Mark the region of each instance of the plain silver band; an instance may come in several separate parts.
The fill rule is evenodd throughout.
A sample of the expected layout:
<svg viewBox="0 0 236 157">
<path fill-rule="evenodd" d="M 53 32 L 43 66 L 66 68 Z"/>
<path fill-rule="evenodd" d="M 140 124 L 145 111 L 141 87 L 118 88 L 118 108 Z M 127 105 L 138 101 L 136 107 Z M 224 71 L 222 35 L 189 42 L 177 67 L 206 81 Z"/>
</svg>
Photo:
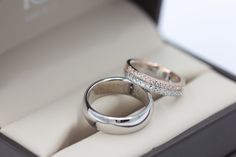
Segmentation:
<svg viewBox="0 0 236 157">
<path fill-rule="evenodd" d="M 148 92 L 128 79 L 123 77 L 110 77 L 98 81 L 94 83 L 89 87 L 85 93 L 84 102 L 84 114 L 88 122 L 98 130 L 102 131 L 106 133 L 115 134 L 126 134 L 134 132 L 139 130 L 146 126 L 150 120 L 153 108 L 153 102 L 152 95 Z M 130 116 L 124 117 L 114 117 L 105 115 L 100 113 L 91 107 L 91 104 L 97 99 L 104 96 L 108 95 L 112 95 L 114 94 L 124 94 L 132 96 L 138 99 L 143 103 L 145 107 L 139 110 Z"/>
<path fill-rule="evenodd" d="M 156 63 L 139 59 L 128 59 L 124 71 L 125 72 L 125 76 L 135 83 L 147 90 L 153 95 L 154 100 L 162 95 L 167 96 L 175 96 L 182 95 L 182 91 L 185 84 L 185 83 L 184 79 L 172 71 L 167 68 L 161 66 Z"/>
</svg>

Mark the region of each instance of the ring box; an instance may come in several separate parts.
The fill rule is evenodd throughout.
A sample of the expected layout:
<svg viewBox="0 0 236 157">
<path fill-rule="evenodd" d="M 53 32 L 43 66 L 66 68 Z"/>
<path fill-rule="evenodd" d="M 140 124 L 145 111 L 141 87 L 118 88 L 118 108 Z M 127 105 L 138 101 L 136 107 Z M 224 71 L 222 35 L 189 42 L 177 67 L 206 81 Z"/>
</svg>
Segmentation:
<svg viewBox="0 0 236 157">
<path fill-rule="evenodd" d="M 156 156 L 160 157 L 205 156 L 210 157 L 233 156 L 236 150 L 236 86 L 235 82 L 236 78 L 225 71 L 196 56 L 192 55 L 179 45 L 177 46 L 167 41 L 162 41 L 156 27 L 161 9 L 161 0 L 150 0 L 144 1 L 138 0 L 130 1 L 100 0 L 96 1 L 28 0 L 13 2 L 2 1 L 1 7 L 12 8 L 7 10 L 1 9 L 2 14 L 0 15 L 3 25 L 0 29 L 1 36 L 0 61 L 0 128 L 0 156 L 18 157 L 51 156 L 55 157 L 72 156 Z M 153 120 L 150 125 L 136 133 L 122 136 L 108 135 L 98 132 L 86 124 L 82 119 L 80 109 L 83 93 L 90 83 L 102 77 L 117 75 L 122 75 L 122 67 L 127 59 L 131 57 L 137 57 L 150 59 L 170 68 L 179 73 L 188 81 L 182 98 L 166 97 L 156 101 Z M 118 100 L 112 100 L 116 106 L 101 109 L 120 114 L 127 114 L 135 109 L 134 107 L 119 106 Z M 177 64 L 182 62 L 186 65 Z"/>
</svg>

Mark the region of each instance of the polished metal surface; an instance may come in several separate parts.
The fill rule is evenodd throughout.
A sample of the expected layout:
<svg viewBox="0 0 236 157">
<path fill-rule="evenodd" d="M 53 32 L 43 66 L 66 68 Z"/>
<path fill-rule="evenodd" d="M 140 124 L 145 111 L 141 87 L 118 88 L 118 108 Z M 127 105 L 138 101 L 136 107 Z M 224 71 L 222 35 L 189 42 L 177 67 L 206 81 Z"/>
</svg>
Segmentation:
<svg viewBox="0 0 236 157">
<path fill-rule="evenodd" d="M 84 102 L 84 106 L 83 111 L 86 118 L 88 122 L 98 130 L 102 131 L 106 133 L 115 134 L 126 134 L 131 133 L 137 131 L 141 129 L 148 124 L 149 120 L 150 120 L 153 108 L 153 102 L 152 95 L 144 89 L 134 83 L 128 79 L 123 77 L 110 77 L 98 81 L 94 83 L 89 87 L 85 93 Z M 136 98 L 142 102 L 144 107 L 133 114 L 129 116 L 123 117 L 114 117 L 105 115 L 95 110 L 91 105 L 95 101 L 99 98 L 109 95 L 114 95 L 117 94 L 122 94 L 129 95 Z"/>
<path fill-rule="evenodd" d="M 147 90 L 152 94 L 154 99 L 158 98 L 161 95 L 175 96 L 182 95 L 182 91 L 185 84 L 185 83 L 184 79 L 172 71 L 167 68 L 161 66 L 156 63 L 139 59 L 128 59 L 124 71 L 125 72 L 125 76 L 135 83 Z"/>
</svg>

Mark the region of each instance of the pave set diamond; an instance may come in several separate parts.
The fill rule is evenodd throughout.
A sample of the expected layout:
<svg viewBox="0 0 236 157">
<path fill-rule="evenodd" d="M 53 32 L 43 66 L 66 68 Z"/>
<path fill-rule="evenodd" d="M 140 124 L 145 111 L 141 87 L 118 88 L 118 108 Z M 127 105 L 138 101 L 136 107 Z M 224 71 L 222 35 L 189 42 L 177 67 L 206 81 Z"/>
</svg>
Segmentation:
<svg viewBox="0 0 236 157">
<path fill-rule="evenodd" d="M 182 95 L 182 89 L 184 85 L 182 78 L 181 81 L 177 83 L 168 81 L 161 80 L 150 76 L 144 73 L 142 73 L 138 71 L 132 67 L 128 65 L 127 65 L 125 69 L 124 68 L 125 76 L 131 80 L 136 84 L 147 90 L 152 94 L 156 94 L 172 96 L 177 96 Z"/>
</svg>

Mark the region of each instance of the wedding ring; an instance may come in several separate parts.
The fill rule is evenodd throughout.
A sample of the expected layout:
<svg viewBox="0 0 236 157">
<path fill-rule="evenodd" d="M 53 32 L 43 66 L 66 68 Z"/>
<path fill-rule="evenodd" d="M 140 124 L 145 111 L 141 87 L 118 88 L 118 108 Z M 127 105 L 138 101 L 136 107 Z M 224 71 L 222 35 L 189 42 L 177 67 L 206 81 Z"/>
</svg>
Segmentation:
<svg viewBox="0 0 236 157">
<path fill-rule="evenodd" d="M 115 134 L 126 134 L 134 132 L 141 129 L 149 123 L 153 108 L 153 102 L 152 95 L 141 87 L 135 84 L 130 80 L 126 78 L 122 77 L 110 77 L 98 81 L 94 83 L 89 87 L 85 93 L 84 101 L 84 105 L 83 112 L 88 122 L 98 130 L 106 133 Z M 123 117 L 116 117 L 105 115 L 95 110 L 91 105 L 95 101 L 99 98 L 109 95 L 114 95 L 116 94 L 123 94 L 131 96 L 139 100 L 143 103 L 144 107 L 129 116 Z"/>
<path fill-rule="evenodd" d="M 143 60 L 137 59 L 128 59 L 124 71 L 125 72 L 125 76 L 138 85 L 149 91 L 153 96 L 154 100 L 161 95 L 168 96 L 177 96 L 182 95 L 182 91 L 185 84 L 185 83 L 184 79 L 179 76 L 175 73 L 170 70 L 155 63 Z"/>
</svg>

